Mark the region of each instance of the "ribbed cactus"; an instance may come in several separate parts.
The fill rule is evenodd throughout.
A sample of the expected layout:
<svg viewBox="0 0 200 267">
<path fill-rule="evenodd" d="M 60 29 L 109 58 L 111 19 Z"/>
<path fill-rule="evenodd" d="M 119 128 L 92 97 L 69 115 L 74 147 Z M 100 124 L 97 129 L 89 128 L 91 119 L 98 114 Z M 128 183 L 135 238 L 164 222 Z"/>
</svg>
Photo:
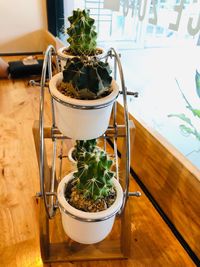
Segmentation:
<svg viewBox="0 0 200 267">
<path fill-rule="evenodd" d="M 68 91 L 68 95 L 80 99 L 94 99 L 99 98 L 106 95 L 110 93 L 111 89 L 110 86 L 112 81 L 112 77 L 110 75 L 111 71 L 108 64 L 95 58 L 90 59 L 86 58 L 80 58 L 76 57 L 66 63 L 63 73 L 63 82 L 66 83 L 66 88 Z"/>
<path fill-rule="evenodd" d="M 93 153 L 95 149 L 99 149 L 96 146 L 97 142 L 96 139 L 91 139 L 93 140 L 76 140 L 76 145 L 75 143 L 74 149 L 72 153 L 73 158 L 77 161 L 79 157 L 83 156 L 86 152 L 88 152 Z"/>
<path fill-rule="evenodd" d="M 73 15 L 68 18 L 68 19 L 70 23 L 70 27 L 66 29 L 69 36 L 67 40 L 70 45 L 69 47 L 69 51 L 74 55 L 95 55 L 96 51 L 96 45 L 97 33 L 96 33 L 94 24 L 95 20 L 90 17 L 89 14 L 89 10 L 82 10 L 78 9 L 73 11 Z"/>
<path fill-rule="evenodd" d="M 107 197 L 113 189 L 113 184 L 111 179 L 114 177 L 115 173 L 111 169 L 113 162 L 108 156 L 104 150 L 97 149 L 92 152 L 86 152 L 81 155 L 78 159 L 77 166 L 77 172 L 74 173 L 74 176 L 77 180 L 76 188 L 83 194 L 85 198 L 91 198 L 95 200 Z"/>
</svg>

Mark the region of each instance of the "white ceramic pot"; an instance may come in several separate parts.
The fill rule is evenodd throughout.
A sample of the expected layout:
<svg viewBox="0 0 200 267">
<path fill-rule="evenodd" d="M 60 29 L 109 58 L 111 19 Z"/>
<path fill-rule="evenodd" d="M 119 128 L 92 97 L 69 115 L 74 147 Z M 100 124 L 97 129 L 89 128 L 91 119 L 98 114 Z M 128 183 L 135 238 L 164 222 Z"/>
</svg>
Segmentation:
<svg viewBox="0 0 200 267">
<path fill-rule="evenodd" d="M 66 176 L 62 179 L 58 186 L 57 194 L 59 206 L 61 211 L 62 223 L 65 233 L 73 240 L 80 243 L 85 244 L 91 244 L 99 242 L 103 240 L 109 234 L 112 229 L 116 214 L 120 209 L 122 205 L 123 197 L 123 192 L 121 186 L 117 180 L 113 178 L 114 185 L 117 192 L 117 196 L 115 201 L 112 206 L 111 206 L 106 210 L 98 212 L 87 212 L 81 211 L 71 206 L 66 200 L 64 194 L 66 185 L 73 177 L 73 172 Z M 92 222 L 93 221 L 88 222 L 82 220 L 100 220 L 107 217 L 110 217 L 102 221 Z M 75 216 L 79 218 L 79 219 L 73 217 Z"/>
<path fill-rule="evenodd" d="M 74 56 L 63 52 L 66 48 L 67 47 L 62 47 L 58 49 L 57 52 L 58 57 L 60 60 L 61 64 L 61 68 L 62 72 L 64 70 L 64 66 L 66 65 L 67 60 L 73 58 Z"/>
<path fill-rule="evenodd" d="M 57 90 L 57 85 L 62 82 L 63 77 L 63 73 L 57 73 L 50 81 L 49 86 L 50 92 L 53 98 L 54 107 L 55 111 L 55 115 L 56 125 L 62 134 L 66 136 L 75 140 L 88 140 L 96 138 L 100 136 L 105 133 L 109 124 L 110 116 L 113 104 L 119 93 L 119 89 L 114 79 L 111 84 L 113 91 L 107 96 L 99 99 L 93 100 L 81 100 L 72 98 L 64 95 Z M 80 109 L 82 105 L 85 109 Z"/>
<path fill-rule="evenodd" d="M 74 164 L 76 164 L 78 162 L 73 158 L 72 154 L 75 149 L 74 147 L 71 147 L 68 152 L 68 157 L 69 161 L 70 161 Z"/>
<path fill-rule="evenodd" d="M 68 47 L 61 47 L 61 48 L 57 50 L 57 54 L 59 59 L 60 59 L 61 65 L 61 70 L 63 70 L 65 65 L 66 65 L 66 61 L 73 58 L 74 57 L 76 56 L 62 52 Z M 99 48 L 97 49 L 99 49 L 103 52 L 95 56 L 99 57 L 103 57 L 104 55 L 103 49 Z"/>
</svg>

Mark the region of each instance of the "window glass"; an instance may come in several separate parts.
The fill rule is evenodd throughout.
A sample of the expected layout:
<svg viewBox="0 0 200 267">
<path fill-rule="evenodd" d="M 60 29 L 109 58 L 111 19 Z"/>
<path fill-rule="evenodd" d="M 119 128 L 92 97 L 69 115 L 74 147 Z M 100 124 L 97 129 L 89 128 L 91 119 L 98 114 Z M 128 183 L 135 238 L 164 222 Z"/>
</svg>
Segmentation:
<svg viewBox="0 0 200 267">
<path fill-rule="evenodd" d="M 200 0 L 106 0 L 90 0 L 68 1 L 64 0 L 64 5 L 66 18 L 70 15 L 73 9 L 80 8 L 86 8 L 90 10 L 90 14 L 96 21 L 96 28 L 98 32 L 99 45 L 107 49 L 112 46 L 120 53 L 123 67 L 126 84 L 129 91 L 139 91 L 139 97 L 136 99 L 128 97 L 129 110 L 136 118 L 140 118 L 151 127 L 162 135 L 177 148 L 198 168 L 200 168 L 200 74 L 200 51 L 199 47 L 200 17 Z"/>
</svg>

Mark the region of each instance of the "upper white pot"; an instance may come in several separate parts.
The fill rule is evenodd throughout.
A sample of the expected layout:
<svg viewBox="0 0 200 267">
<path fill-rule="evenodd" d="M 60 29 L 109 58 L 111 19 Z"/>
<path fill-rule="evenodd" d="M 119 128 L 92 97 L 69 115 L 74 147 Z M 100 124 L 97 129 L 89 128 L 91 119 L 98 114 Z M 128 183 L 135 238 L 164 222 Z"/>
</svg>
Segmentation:
<svg viewBox="0 0 200 267">
<path fill-rule="evenodd" d="M 116 214 L 120 209 L 122 205 L 123 197 L 123 192 L 121 186 L 118 181 L 114 177 L 113 180 L 114 186 L 117 192 L 117 196 L 115 202 L 107 209 L 103 211 L 97 212 L 87 212 L 81 211 L 73 207 L 69 204 L 65 198 L 65 191 L 67 183 L 73 178 L 73 172 L 66 176 L 62 179 L 58 186 L 57 194 L 59 207 L 61 212 L 62 222 L 64 230 L 69 237 L 73 240 L 80 243 L 85 244 L 91 244 L 99 242 L 103 240 L 110 232 L 112 228 Z"/>
<path fill-rule="evenodd" d="M 57 52 L 58 58 L 60 59 L 61 63 L 61 70 L 63 70 L 65 65 L 66 65 L 67 60 L 72 59 L 74 56 L 75 58 L 75 56 L 65 52 L 63 51 L 67 49 L 67 47 L 62 47 L 58 49 Z M 97 55 L 94 55 L 97 57 L 102 57 L 104 56 L 104 52 L 103 49 L 99 48 L 97 48 L 103 52 Z M 94 56 L 89 56 L 89 57 L 93 57 Z"/>
<path fill-rule="evenodd" d="M 107 96 L 99 99 L 93 100 L 81 100 L 69 97 L 64 95 L 58 91 L 57 86 L 62 81 L 63 77 L 63 73 L 57 73 L 50 81 L 49 86 L 50 92 L 53 98 L 53 102 L 55 111 L 55 115 L 56 125 L 62 134 L 75 140 L 88 140 L 97 138 L 105 133 L 109 124 L 110 116 L 113 104 L 119 93 L 119 89 L 115 81 L 113 79 L 111 84 L 112 92 Z"/>
<path fill-rule="evenodd" d="M 67 47 L 62 47 L 58 49 L 57 52 L 58 57 L 60 60 L 61 64 L 61 68 L 62 72 L 64 70 L 64 66 L 65 66 L 68 59 L 72 59 L 74 56 L 63 52 L 66 48 Z"/>
</svg>

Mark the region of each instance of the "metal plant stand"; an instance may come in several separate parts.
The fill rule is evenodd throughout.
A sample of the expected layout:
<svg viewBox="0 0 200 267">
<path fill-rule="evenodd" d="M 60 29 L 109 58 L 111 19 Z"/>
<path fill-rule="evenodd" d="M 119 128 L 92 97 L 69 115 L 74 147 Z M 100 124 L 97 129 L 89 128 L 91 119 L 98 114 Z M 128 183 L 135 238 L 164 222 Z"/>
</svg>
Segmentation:
<svg viewBox="0 0 200 267">
<path fill-rule="evenodd" d="M 84 245 L 73 241 L 67 237 L 62 228 L 60 215 L 58 211 L 57 198 L 56 194 L 58 181 L 62 178 L 63 165 L 63 159 L 67 157 L 64 153 L 64 142 L 70 142 L 69 138 L 61 134 L 57 128 L 55 122 L 53 100 L 50 94 L 52 113 L 52 125 L 48 127 L 44 126 L 44 103 L 45 91 L 48 86 L 46 79 L 48 72 L 48 79 L 52 78 L 52 58 L 56 67 L 56 72 L 60 71 L 59 59 L 53 46 L 49 46 L 45 54 L 42 75 L 40 85 L 41 89 L 40 94 L 40 112 L 39 121 L 35 121 L 33 128 L 33 132 L 39 167 L 40 177 L 40 190 L 37 194 L 38 201 L 40 206 L 39 218 L 40 222 L 40 241 L 42 258 L 45 263 L 70 261 L 91 260 L 116 259 L 121 259 L 128 258 L 130 253 L 131 239 L 131 231 L 129 202 L 128 200 L 129 196 L 140 196 L 140 192 L 129 192 L 130 166 L 130 142 L 133 142 L 135 129 L 133 123 L 129 121 L 127 103 L 127 93 L 137 97 L 137 93 L 127 92 L 124 79 L 123 72 L 119 56 L 113 48 L 109 50 L 105 58 L 106 61 L 112 60 L 114 64 L 114 74 L 115 78 L 118 70 L 121 86 L 120 92 L 123 96 L 123 104 L 124 110 L 123 123 L 118 123 L 117 118 L 117 102 L 114 103 L 110 125 L 104 135 L 100 137 L 106 151 L 109 143 L 113 144 L 114 155 L 116 166 L 116 175 L 120 182 L 124 191 L 123 204 L 118 214 L 115 224 L 111 233 L 107 238 L 99 243 L 91 245 Z M 52 144 L 53 150 L 51 157 L 51 164 L 49 164 L 47 154 L 47 140 Z M 121 159 L 118 159 L 118 149 L 119 143 L 123 148 L 121 154 Z M 132 131 L 133 135 L 130 141 L 130 131 Z"/>
</svg>

